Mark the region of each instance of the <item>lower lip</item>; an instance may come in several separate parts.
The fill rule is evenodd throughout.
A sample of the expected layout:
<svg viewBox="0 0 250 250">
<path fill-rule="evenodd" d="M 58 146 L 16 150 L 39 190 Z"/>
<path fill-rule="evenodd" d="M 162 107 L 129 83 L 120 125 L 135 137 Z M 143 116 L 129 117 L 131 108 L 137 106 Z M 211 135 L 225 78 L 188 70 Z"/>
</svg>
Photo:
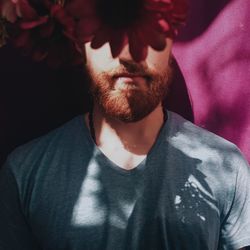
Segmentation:
<svg viewBox="0 0 250 250">
<path fill-rule="evenodd" d="M 123 89 L 134 88 L 142 87 L 142 85 L 146 84 L 146 79 L 144 77 L 138 76 L 134 76 L 136 77 L 121 77 L 117 78 L 116 82 L 116 86 L 119 88 Z"/>
<path fill-rule="evenodd" d="M 135 82 L 135 78 L 138 78 L 136 77 L 120 77 L 116 80 L 124 83 L 134 83 Z"/>
</svg>

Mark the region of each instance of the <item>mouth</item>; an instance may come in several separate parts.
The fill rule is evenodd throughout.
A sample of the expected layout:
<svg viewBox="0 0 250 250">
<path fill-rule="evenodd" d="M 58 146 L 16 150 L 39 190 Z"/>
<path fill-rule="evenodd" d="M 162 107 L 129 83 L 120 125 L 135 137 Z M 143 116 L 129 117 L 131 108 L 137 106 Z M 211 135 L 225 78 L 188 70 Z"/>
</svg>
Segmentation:
<svg viewBox="0 0 250 250">
<path fill-rule="evenodd" d="M 117 89 L 123 90 L 136 89 L 143 89 L 146 87 L 148 79 L 148 77 L 144 75 L 140 74 L 134 74 L 126 73 L 124 74 L 118 74 L 113 77 L 114 81 L 114 88 Z"/>
<path fill-rule="evenodd" d="M 133 78 L 138 77 L 147 78 L 149 77 L 145 74 L 135 73 L 131 73 L 128 72 L 124 73 L 114 74 L 113 77 L 114 79 L 119 78 Z"/>
</svg>

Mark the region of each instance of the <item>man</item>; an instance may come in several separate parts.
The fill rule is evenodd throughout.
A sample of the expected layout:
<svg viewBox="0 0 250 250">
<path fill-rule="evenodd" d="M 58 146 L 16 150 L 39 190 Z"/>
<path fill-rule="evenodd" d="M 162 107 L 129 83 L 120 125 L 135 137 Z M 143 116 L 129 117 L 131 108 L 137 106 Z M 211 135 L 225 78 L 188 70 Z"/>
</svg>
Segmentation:
<svg viewBox="0 0 250 250">
<path fill-rule="evenodd" d="M 131 38 L 125 46 L 116 32 L 109 44 L 105 42 L 105 33 L 83 46 L 86 56 L 86 68 L 91 82 L 90 87 L 93 103 L 91 110 L 86 114 L 75 118 L 59 128 L 46 135 L 18 148 L 10 154 L 0 173 L 0 250 L 34 250 L 38 249 L 55 250 L 59 249 L 76 250 L 84 249 L 93 250 L 181 250 L 185 249 L 200 250 L 214 250 L 243 249 L 250 245 L 250 172 L 248 165 L 235 145 L 209 132 L 197 127 L 178 115 L 165 109 L 162 104 L 171 83 L 171 56 L 172 38 L 166 38 L 163 43 L 161 34 L 157 34 L 156 40 L 150 38 L 157 18 L 154 11 L 171 10 L 168 5 L 172 1 L 145 1 L 152 14 L 146 11 L 143 15 L 145 36 L 140 40 L 142 34 L 137 30 L 136 40 Z M 3 16 L 12 23 L 17 20 L 18 28 L 23 28 L 22 39 L 17 39 L 19 47 L 35 44 L 29 39 L 37 39 L 40 35 L 54 42 L 59 40 L 50 39 L 54 25 L 48 17 L 50 13 L 65 29 L 63 34 L 71 38 L 75 34 L 71 28 L 72 20 L 68 15 L 72 12 L 75 16 L 75 20 L 82 19 L 79 26 L 81 35 L 85 38 L 89 31 L 87 23 L 91 19 L 81 16 L 85 9 L 79 9 L 84 1 L 78 1 L 76 5 L 70 6 L 74 1 L 56 1 L 47 3 L 48 13 L 41 17 L 41 12 L 37 12 L 25 1 L 3 1 L 0 9 Z M 49 55 L 46 50 L 32 46 L 33 56 L 44 58 Z M 149 14 L 154 17 L 150 33 L 146 30 Z M 177 20 L 182 20 L 182 9 L 177 7 Z M 139 43 L 145 41 L 151 44 L 147 54 L 143 53 L 147 43 Z M 25 19 L 20 25 L 20 17 Z M 70 11 L 64 11 L 68 5 Z M 169 15 L 163 17 L 168 21 Z M 172 33 L 165 29 L 166 34 Z"/>
<path fill-rule="evenodd" d="M 161 52 L 150 49 L 145 60 L 138 63 L 133 60 L 126 45 L 117 58 L 113 58 L 108 45 L 93 50 L 89 43 L 85 45 L 86 53 L 86 66 L 91 81 L 91 91 L 93 98 L 93 109 L 84 116 L 78 116 L 61 127 L 44 136 L 16 149 L 9 157 L 1 171 L 0 188 L 0 249 L 8 250 L 63 249 L 104 249 L 115 250 L 126 249 L 130 250 L 187 249 L 243 249 L 250 244 L 250 171 L 247 164 L 236 147 L 229 142 L 192 124 L 176 114 L 166 110 L 161 105 L 170 83 L 171 68 L 170 64 L 172 40 L 167 38 L 167 47 Z"/>
</svg>

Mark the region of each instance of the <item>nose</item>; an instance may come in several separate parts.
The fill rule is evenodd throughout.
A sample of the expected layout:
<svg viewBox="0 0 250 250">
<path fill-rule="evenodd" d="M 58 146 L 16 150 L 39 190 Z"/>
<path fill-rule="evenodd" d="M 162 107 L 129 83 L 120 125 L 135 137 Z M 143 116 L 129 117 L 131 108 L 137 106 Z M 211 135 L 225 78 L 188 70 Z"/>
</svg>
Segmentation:
<svg viewBox="0 0 250 250">
<path fill-rule="evenodd" d="M 129 46 L 127 43 L 123 48 L 118 57 L 120 61 L 129 61 L 133 60 L 133 59 L 129 51 Z"/>
<path fill-rule="evenodd" d="M 129 67 L 133 65 L 137 68 L 139 66 L 146 67 L 147 65 L 147 64 L 146 60 L 138 61 L 134 60 L 134 59 L 131 55 L 130 51 L 129 50 L 129 46 L 130 45 L 126 44 L 119 55 L 118 58 L 120 64 L 126 67 Z"/>
</svg>

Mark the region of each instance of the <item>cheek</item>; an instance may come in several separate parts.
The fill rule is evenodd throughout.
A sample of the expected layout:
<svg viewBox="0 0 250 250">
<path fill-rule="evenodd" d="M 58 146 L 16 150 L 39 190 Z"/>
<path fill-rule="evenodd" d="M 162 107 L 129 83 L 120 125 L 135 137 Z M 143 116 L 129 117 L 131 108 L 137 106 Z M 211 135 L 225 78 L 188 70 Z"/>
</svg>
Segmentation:
<svg viewBox="0 0 250 250">
<path fill-rule="evenodd" d="M 87 44 L 86 45 L 86 60 L 87 64 L 92 68 L 94 68 L 96 72 L 100 72 L 107 71 L 112 68 L 116 64 L 116 60 L 113 59 L 110 50 L 109 45 L 106 43 L 105 45 L 98 49 L 93 49 L 91 48 L 89 43 Z"/>
<path fill-rule="evenodd" d="M 149 67 L 152 67 L 156 69 L 157 70 L 161 70 L 165 69 L 169 62 L 170 53 L 171 52 L 167 50 L 167 51 L 158 52 L 156 51 L 150 51 L 147 60 L 148 58 L 148 63 Z"/>
<path fill-rule="evenodd" d="M 172 44 L 172 40 L 168 39 L 167 40 L 167 44 L 166 48 L 162 51 L 157 51 L 149 47 L 148 52 L 148 56 L 146 60 L 149 67 L 159 73 L 165 71 L 169 64 L 169 60 L 171 55 Z"/>
</svg>

